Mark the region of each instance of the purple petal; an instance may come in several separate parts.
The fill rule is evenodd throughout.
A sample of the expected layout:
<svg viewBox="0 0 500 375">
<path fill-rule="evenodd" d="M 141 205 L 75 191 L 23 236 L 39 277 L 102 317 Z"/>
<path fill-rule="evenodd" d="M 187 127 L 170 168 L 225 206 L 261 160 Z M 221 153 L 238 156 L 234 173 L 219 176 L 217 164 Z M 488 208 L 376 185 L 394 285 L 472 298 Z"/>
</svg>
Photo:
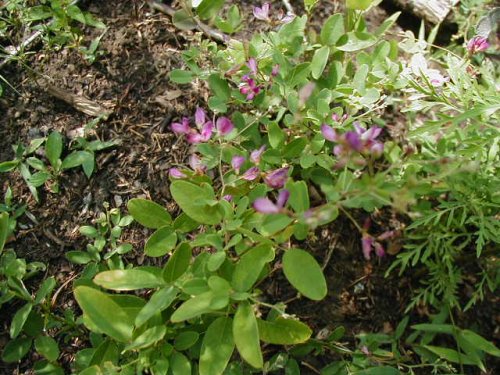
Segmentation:
<svg viewBox="0 0 500 375">
<path fill-rule="evenodd" d="M 201 137 L 203 142 L 205 142 L 209 140 L 212 134 L 214 127 L 213 122 L 211 121 L 207 121 L 203 126 L 201 130 Z"/>
<path fill-rule="evenodd" d="M 230 119 L 226 117 L 221 117 L 217 119 L 216 123 L 216 127 L 218 131 L 221 136 L 224 136 L 230 133 L 234 128 L 234 126 Z"/>
<path fill-rule="evenodd" d="M 277 200 L 277 205 L 279 208 L 283 208 L 286 204 L 289 198 L 290 194 L 290 193 L 288 190 L 284 189 L 279 192 Z"/>
<path fill-rule="evenodd" d="M 273 66 L 271 73 L 272 76 L 274 77 L 278 75 L 280 70 L 280 66 L 281 65 L 277 64 Z"/>
<path fill-rule="evenodd" d="M 202 108 L 198 107 L 196 110 L 195 115 L 195 122 L 198 127 L 202 127 L 205 122 L 206 118 L 206 114 L 204 110 Z"/>
<path fill-rule="evenodd" d="M 285 24 L 287 24 L 291 22 L 295 19 L 295 15 L 291 14 L 287 14 L 287 15 L 280 19 L 280 23 Z"/>
<path fill-rule="evenodd" d="M 331 127 L 325 124 L 321 125 L 321 132 L 322 134 L 325 139 L 333 142 L 337 142 L 338 140 L 338 136 L 335 130 Z"/>
<path fill-rule="evenodd" d="M 250 157 L 251 162 L 252 162 L 255 164 L 259 164 L 262 153 L 266 150 L 266 146 L 264 145 L 258 149 L 251 152 Z"/>
<path fill-rule="evenodd" d="M 280 212 L 280 208 L 267 198 L 258 198 L 253 202 L 253 207 L 257 212 L 265 214 L 273 214 L 278 213 Z"/>
<path fill-rule="evenodd" d="M 224 194 L 223 199 L 229 202 L 231 202 L 233 200 L 233 196 L 231 195 L 225 195 Z"/>
<path fill-rule="evenodd" d="M 345 139 L 350 148 L 357 151 L 361 151 L 362 147 L 362 143 L 360 138 L 358 134 L 354 132 L 350 131 L 345 133 Z"/>
<path fill-rule="evenodd" d="M 343 155 L 342 154 L 344 150 L 343 146 L 341 145 L 337 145 L 335 146 L 334 146 L 333 150 L 333 154 L 337 156 Z"/>
<path fill-rule="evenodd" d="M 190 130 L 189 122 L 188 118 L 183 118 L 181 123 L 172 123 L 171 126 L 172 131 L 177 134 L 187 134 L 189 133 L 191 129 Z"/>
<path fill-rule="evenodd" d="M 264 3 L 261 8 L 257 7 L 254 7 L 253 10 L 254 17 L 260 20 L 267 21 L 269 20 L 269 14 L 270 6 L 268 3 Z"/>
<path fill-rule="evenodd" d="M 375 142 L 370 148 L 370 152 L 376 157 L 380 157 L 383 153 L 384 148 L 384 144 L 380 142 Z"/>
<path fill-rule="evenodd" d="M 196 171 L 195 172 L 203 174 L 206 170 L 207 168 L 202 162 L 200 158 L 196 154 L 192 154 L 189 159 L 189 164 L 192 170 Z"/>
<path fill-rule="evenodd" d="M 382 130 L 381 128 L 376 126 L 372 126 L 361 135 L 361 140 L 366 141 L 375 141 L 375 140 L 380 134 Z"/>
<path fill-rule="evenodd" d="M 242 175 L 243 180 L 252 181 L 256 179 L 259 176 L 260 172 L 259 168 L 257 167 L 253 167 L 249 169 Z"/>
<path fill-rule="evenodd" d="M 391 231 L 386 231 L 381 234 L 377 237 L 377 240 L 382 241 L 396 237 L 397 233 L 397 231 L 393 230 L 389 230 Z"/>
<path fill-rule="evenodd" d="M 234 155 L 231 161 L 231 165 L 237 174 L 239 174 L 240 169 L 242 165 L 243 165 L 245 161 L 245 157 L 244 156 Z"/>
<path fill-rule="evenodd" d="M 257 75 L 258 68 L 256 59 L 254 58 L 250 58 L 247 63 L 247 67 L 249 68 L 252 73 L 252 74 Z"/>
<path fill-rule="evenodd" d="M 480 36 L 476 36 L 470 40 L 467 45 L 467 49 L 469 53 L 473 54 L 477 52 L 481 52 L 484 51 L 489 48 L 489 43 L 487 39 L 487 38 Z"/>
<path fill-rule="evenodd" d="M 383 257 L 385 255 L 385 251 L 383 247 L 380 243 L 376 242 L 374 242 L 373 245 L 375 252 L 378 257 Z"/>
<path fill-rule="evenodd" d="M 199 133 L 195 132 L 192 132 L 187 135 L 187 139 L 188 143 L 194 144 L 198 144 L 199 143 L 204 142 L 203 138 Z"/>
<path fill-rule="evenodd" d="M 264 177 L 264 181 L 270 188 L 277 189 L 281 189 L 284 185 L 288 177 L 288 167 L 284 167 L 270 172 Z"/>
<path fill-rule="evenodd" d="M 359 122 L 355 122 L 354 124 L 355 132 L 359 135 L 361 136 L 362 135 L 366 132 L 366 130 L 365 128 L 361 126 Z"/>
<path fill-rule="evenodd" d="M 169 174 L 171 178 L 178 179 L 187 177 L 186 175 L 177 168 L 170 168 L 169 170 Z"/>
<path fill-rule="evenodd" d="M 362 240 L 362 251 L 364 256 L 366 260 L 369 260 L 372 249 L 373 241 L 374 243 L 373 237 L 372 237 L 369 235 L 363 235 Z"/>
<path fill-rule="evenodd" d="M 336 122 L 339 122 L 341 118 L 340 117 L 338 114 L 334 113 L 333 115 L 332 113 L 332 120 Z"/>
</svg>

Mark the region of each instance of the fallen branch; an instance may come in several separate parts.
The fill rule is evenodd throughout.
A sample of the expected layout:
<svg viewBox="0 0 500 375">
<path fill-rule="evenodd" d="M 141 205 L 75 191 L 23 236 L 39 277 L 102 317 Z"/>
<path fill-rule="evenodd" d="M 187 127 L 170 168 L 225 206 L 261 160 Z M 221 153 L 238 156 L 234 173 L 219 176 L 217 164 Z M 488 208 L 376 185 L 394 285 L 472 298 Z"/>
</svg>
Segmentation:
<svg viewBox="0 0 500 375">
<path fill-rule="evenodd" d="M 421 18 L 434 24 L 438 24 L 444 21 L 451 10 L 460 0 L 391 0 L 404 9 L 412 13 Z"/>
<path fill-rule="evenodd" d="M 193 20 L 196 24 L 196 28 L 212 39 L 219 41 L 226 44 L 232 43 L 236 40 L 221 32 L 208 26 L 200 21 L 197 17 L 193 17 Z M 163 3 L 160 3 L 155 0 L 148 0 L 148 3 L 151 8 L 173 17 L 176 11 L 175 9 Z"/>
</svg>

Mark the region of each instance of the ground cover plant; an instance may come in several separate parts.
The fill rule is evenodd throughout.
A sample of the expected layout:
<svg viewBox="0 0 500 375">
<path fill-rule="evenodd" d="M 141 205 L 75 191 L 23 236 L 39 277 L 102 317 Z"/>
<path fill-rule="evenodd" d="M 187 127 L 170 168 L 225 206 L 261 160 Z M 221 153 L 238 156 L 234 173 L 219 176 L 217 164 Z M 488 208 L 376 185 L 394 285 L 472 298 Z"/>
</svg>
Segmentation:
<svg viewBox="0 0 500 375">
<path fill-rule="evenodd" d="M 392 374 L 494 373 L 498 368 L 498 304 L 499 262 L 499 111 L 496 24 L 499 11 L 487 2 L 464 2 L 455 20 L 462 28 L 445 46 L 436 44 L 442 26 L 393 33 L 400 12 L 383 16 L 376 25 L 365 19 L 381 2 L 349 0 L 320 17 L 323 1 L 255 3 L 204 0 L 175 2 L 175 8 L 160 2 L 132 6 L 131 13 L 159 10 L 168 14 L 172 35 L 191 35 L 175 50 L 176 62 L 167 67 L 142 55 L 137 61 L 149 78 L 149 67 L 159 81 L 149 87 L 134 66 L 122 79 L 110 62 L 106 69 L 122 87 L 113 117 L 79 118 L 77 131 L 48 126 L 42 133 L 32 130 L 0 163 L 6 191 L 0 209 L 0 309 L 8 313 L 2 358 L 9 372 L 45 374 L 245 374 L 249 373 Z M 162 92 L 146 104 L 158 103 L 172 112 L 154 125 L 149 122 L 128 134 L 121 126 L 130 117 L 127 95 L 140 99 L 159 86 Z M 32 210 L 51 201 L 57 206 L 74 190 L 80 193 L 70 203 L 73 230 L 62 240 Z M 43 235 L 60 246 L 58 262 L 22 253 L 22 235 L 43 226 Z M 132 45 L 121 30 L 109 38 L 93 29 L 87 38 L 95 41 L 90 54 L 73 49 L 88 68 L 115 51 L 97 53 L 97 46 Z M 100 14 L 73 10 L 66 2 L 66 19 L 101 28 Z M 155 18 L 137 21 L 139 41 L 147 45 L 140 28 L 158 29 Z M 125 170 L 136 165 L 145 180 L 131 184 Z M 60 2 L 52 1 L 33 7 L 51 17 Z M 159 147 L 159 157 L 150 157 L 161 135 L 168 135 L 168 147 Z M 95 199 L 107 178 L 112 182 L 106 199 Z M 388 311 L 393 315 L 374 326 L 367 322 Z M 376 289 L 386 296 L 386 311 L 380 310 Z M 130 146 L 140 143 L 147 160 L 133 165 L 142 155 Z M 67 37 L 68 24 L 50 32 Z M 158 193 L 150 195 L 160 174 Z M 18 9 L 34 13 L 30 3 Z M 351 325 L 350 314 L 364 324 Z M 345 272 L 344 287 L 335 285 Z M 110 158 L 115 166 L 106 174 Z M 162 128 L 155 136 L 149 128 Z M 18 2 L 8 3 L 10 13 Z M 179 106 L 168 104 L 179 97 Z"/>
</svg>

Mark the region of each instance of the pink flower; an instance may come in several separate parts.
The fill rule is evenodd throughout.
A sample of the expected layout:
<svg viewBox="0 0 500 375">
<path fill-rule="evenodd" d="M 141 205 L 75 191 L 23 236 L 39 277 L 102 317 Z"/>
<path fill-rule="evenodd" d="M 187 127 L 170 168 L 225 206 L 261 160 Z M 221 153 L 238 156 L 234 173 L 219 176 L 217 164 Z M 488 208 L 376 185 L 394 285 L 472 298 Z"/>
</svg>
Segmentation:
<svg viewBox="0 0 500 375">
<path fill-rule="evenodd" d="M 272 76 L 275 77 L 279 74 L 280 68 L 280 66 L 281 65 L 277 64 L 273 66 L 271 73 Z"/>
<path fill-rule="evenodd" d="M 262 153 L 266 150 L 266 146 L 264 145 L 259 148 L 260 149 L 254 150 L 252 151 L 250 155 L 250 160 L 255 164 L 259 164 L 260 162 L 261 157 Z"/>
<path fill-rule="evenodd" d="M 325 124 L 321 125 L 321 132 L 324 138 L 329 141 L 333 142 L 337 142 L 339 139 L 339 138 L 335 130 L 331 127 Z"/>
<path fill-rule="evenodd" d="M 257 212 L 265 214 L 274 214 L 282 212 L 284 207 L 289 199 L 290 194 L 288 190 L 284 189 L 279 192 L 276 204 L 271 201 L 270 199 L 266 198 L 258 198 L 253 202 L 253 207 Z"/>
<path fill-rule="evenodd" d="M 232 157 L 231 164 L 232 168 L 234 169 L 237 174 L 239 174 L 241 166 L 243 165 L 245 161 L 245 157 L 243 156 L 236 155 Z"/>
<path fill-rule="evenodd" d="M 230 119 L 226 117 L 221 117 L 217 119 L 216 123 L 216 127 L 218 131 L 221 136 L 224 136 L 230 133 L 234 128 L 234 126 Z"/>
<path fill-rule="evenodd" d="M 277 18 L 278 22 L 282 24 L 287 24 L 291 22 L 295 19 L 295 15 L 289 13 L 285 15 L 283 11 L 283 10 L 280 9 L 278 13 Z"/>
<path fill-rule="evenodd" d="M 169 170 L 169 174 L 171 178 L 177 179 L 186 178 L 187 176 L 177 168 L 170 168 Z"/>
<path fill-rule="evenodd" d="M 246 75 L 242 77 L 242 83 L 240 83 L 239 89 L 241 94 L 246 95 L 246 100 L 253 100 L 256 95 L 260 93 L 261 89 L 261 87 L 257 85 L 256 84 L 254 79 L 249 77 L 250 76 Z"/>
<path fill-rule="evenodd" d="M 364 256 L 366 260 L 370 260 L 371 254 L 374 249 L 375 253 L 378 257 L 382 257 L 385 255 L 385 251 L 381 244 L 376 241 L 375 240 L 372 236 L 366 233 L 364 233 L 361 240 L 362 244 L 362 251 Z"/>
<path fill-rule="evenodd" d="M 366 130 L 358 123 L 354 123 L 355 131 L 348 131 L 342 135 L 338 135 L 336 130 L 325 124 L 321 125 L 321 133 L 325 139 L 337 143 L 332 152 L 337 156 L 344 154 L 348 155 L 354 151 L 364 154 L 372 155 L 375 157 L 379 157 L 383 154 L 384 144 L 376 139 L 381 134 L 382 129 L 376 126 L 373 126 Z"/>
<path fill-rule="evenodd" d="M 257 167 L 253 167 L 249 169 L 242 175 L 243 180 L 252 181 L 256 179 L 259 176 L 260 172 L 259 168 Z"/>
<path fill-rule="evenodd" d="M 189 159 L 189 164 L 192 170 L 196 172 L 198 174 L 204 174 L 207 169 L 207 166 L 203 164 L 200 158 L 196 154 L 192 154 Z"/>
<path fill-rule="evenodd" d="M 174 133 L 178 135 L 183 134 L 188 134 L 191 130 L 190 126 L 189 125 L 189 119 L 186 117 L 184 117 L 181 123 L 177 123 L 175 122 L 171 124 L 171 128 Z"/>
<path fill-rule="evenodd" d="M 487 39 L 487 38 L 477 35 L 470 40 L 467 45 L 467 49 L 470 54 L 475 54 L 475 53 L 484 51 L 490 47 L 489 43 Z"/>
<path fill-rule="evenodd" d="M 270 172 L 265 175 L 264 180 L 264 181 L 268 187 L 275 189 L 279 189 L 283 187 L 288 177 L 288 172 L 289 168 L 287 167 L 283 167 L 285 168 L 280 168 Z"/>
<path fill-rule="evenodd" d="M 202 127 L 205 124 L 206 114 L 204 110 L 202 108 L 198 107 L 196 110 L 195 115 L 195 122 L 198 127 Z"/>
<path fill-rule="evenodd" d="M 254 17 L 260 20 L 266 21 L 269 22 L 270 20 L 269 13 L 270 9 L 270 5 L 269 3 L 265 3 L 261 6 L 263 7 L 254 7 L 253 9 L 253 13 Z"/>
<path fill-rule="evenodd" d="M 256 58 L 250 58 L 248 62 L 247 61 L 247 66 L 250 70 L 253 75 L 257 75 L 258 70 L 257 61 L 254 59 Z"/>
<path fill-rule="evenodd" d="M 225 200 L 228 202 L 231 202 L 233 200 L 233 196 L 231 195 L 224 195 L 223 198 Z"/>
</svg>

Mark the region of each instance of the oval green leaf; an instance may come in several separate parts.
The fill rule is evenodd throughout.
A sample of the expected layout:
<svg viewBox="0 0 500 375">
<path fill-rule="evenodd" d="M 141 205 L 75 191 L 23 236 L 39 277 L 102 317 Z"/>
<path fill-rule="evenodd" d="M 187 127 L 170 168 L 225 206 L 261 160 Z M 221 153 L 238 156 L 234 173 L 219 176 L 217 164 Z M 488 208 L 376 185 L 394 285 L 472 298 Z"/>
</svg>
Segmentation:
<svg viewBox="0 0 500 375">
<path fill-rule="evenodd" d="M 243 255 L 236 265 L 233 274 L 232 281 L 232 285 L 235 290 L 239 292 L 244 292 L 249 290 L 257 280 L 265 264 L 273 260 L 274 258 L 274 249 L 269 245 L 261 245 L 249 250 Z"/>
<path fill-rule="evenodd" d="M 175 323 L 191 319 L 200 315 L 211 311 L 211 307 L 210 307 L 214 294 L 210 291 L 198 295 L 186 301 L 175 310 L 171 317 L 171 321 Z"/>
<path fill-rule="evenodd" d="M 42 355 L 48 360 L 52 362 L 57 360 L 59 356 L 60 352 L 56 341 L 52 337 L 46 336 L 40 336 L 35 339 L 34 345 L 35 344 L 36 351 Z"/>
<path fill-rule="evenodd" d="M 262 368 L 263 364 L 263 359 L 259 339 L 259 334 L 256 317 L 255 316 L 251 305 L 247 302 L 241 302 L 239 305 L 234 317 L 233 326 L 233 335 L 235 344 L 242 358 L 251 365 L 256 368 Z"/>
<path fill-rule="evenodd" d="M 286 251 L 283 257 L 283 270 L 286 277 L 291 284 L 303 295 L 313 300 L 320 300 L 324 298 L 327 293 L 326 281 L 320 266 L 310 254 L 300 249 L 291 249 Z"/>
<path fill-rule="evenodd" d="M 222 215 L 217 205 L 211 206 L 205 203 L 208 200 L 216 200 L 213 191 L 210 187 L 203 188 L 187 181 L 178 180 L 171 183 L 170 190 L 173 198 L 184 212 L 191 218 L 199 223 L 213 225 L 217 224 L 221 221 Z"/>
<path fill-rule="evenodd" d="M 231 318 L 227 317 L 220 317 L 211 323 L 206 332 L 203 341 L 201 349 L 199 367 L 200 375 L 219 375 L 223 373 L 232 355 L 235 346 L 233 337 L 232 328 L 233 322 Z"/>
<path fill-rule="evenodd" d="M 151 257 L 159 257 L 163 256 L 169 252 L 174 249 L 177 242 L 177 235 L 171 226 L 165 226 L 155 231 L 151 237 L 146 242 L 144 250 L 147 255 Z"/>
<path fill-rule="evenodd" d="M 286 319 L 280 317 L 273 321 L 267 321 L 259 319 L 257 320 L 260 338 L 263 342 L 280 345 L 293 345 L 305 342 L 310 338 L 312 331 L 307 325 L 299 321 L 291 319 Z"/>
<path fill-rule="evenodd" d="M 144 307 L 140 310 L 135 319 L 135 323 L 136 327 L 140 327 L 156 314 L 161 312 L 169 307 L 170 305 L 175 299 L 177 295 L 178 291 L 176 288 L 170 287 L 166 287 L 155 292 L 151 297 Z"/>
<path fill-rule="evenodd" d="M 75 297 L 80 307 L 89 320 L 102 332 L 120 342 L 127 342 L 132 338 L 133 326 L 133 322 L 123 309 L 106 294 L 90 287 L 84 286 L 77 286 L 74 291 Z"/>
<path fill-rule="evenodd" d="M 165 208 L 154 202 L 150 200 L 138 198 L 134 198 L 129 201 L 127 205 L 129 212 L 135 220 L 144 226 L 148 228 L 157 229 L 169 224 L 172 222 L 171 216 Z"/>
<path fill-rule="evenodd" d="M 185 243 L 181 243 L 169 259 L 163 270 L 163 277 L 166 282 L 170 283 L 176 280 L 185 273 L 189 266 L 192 256 L 192 250 L 189 244 Z"/>
<path fill-rule="evenodd" d="M 122 291 L 126 291 L 163 286 L 165 282 L 159 277 L 151 272 L 139 269 L 128 269 L 124 270 L 115 270 L 105 271 L 98 274 L 93 279 L 94 283 L 107 289 Z"/>
</svg>

